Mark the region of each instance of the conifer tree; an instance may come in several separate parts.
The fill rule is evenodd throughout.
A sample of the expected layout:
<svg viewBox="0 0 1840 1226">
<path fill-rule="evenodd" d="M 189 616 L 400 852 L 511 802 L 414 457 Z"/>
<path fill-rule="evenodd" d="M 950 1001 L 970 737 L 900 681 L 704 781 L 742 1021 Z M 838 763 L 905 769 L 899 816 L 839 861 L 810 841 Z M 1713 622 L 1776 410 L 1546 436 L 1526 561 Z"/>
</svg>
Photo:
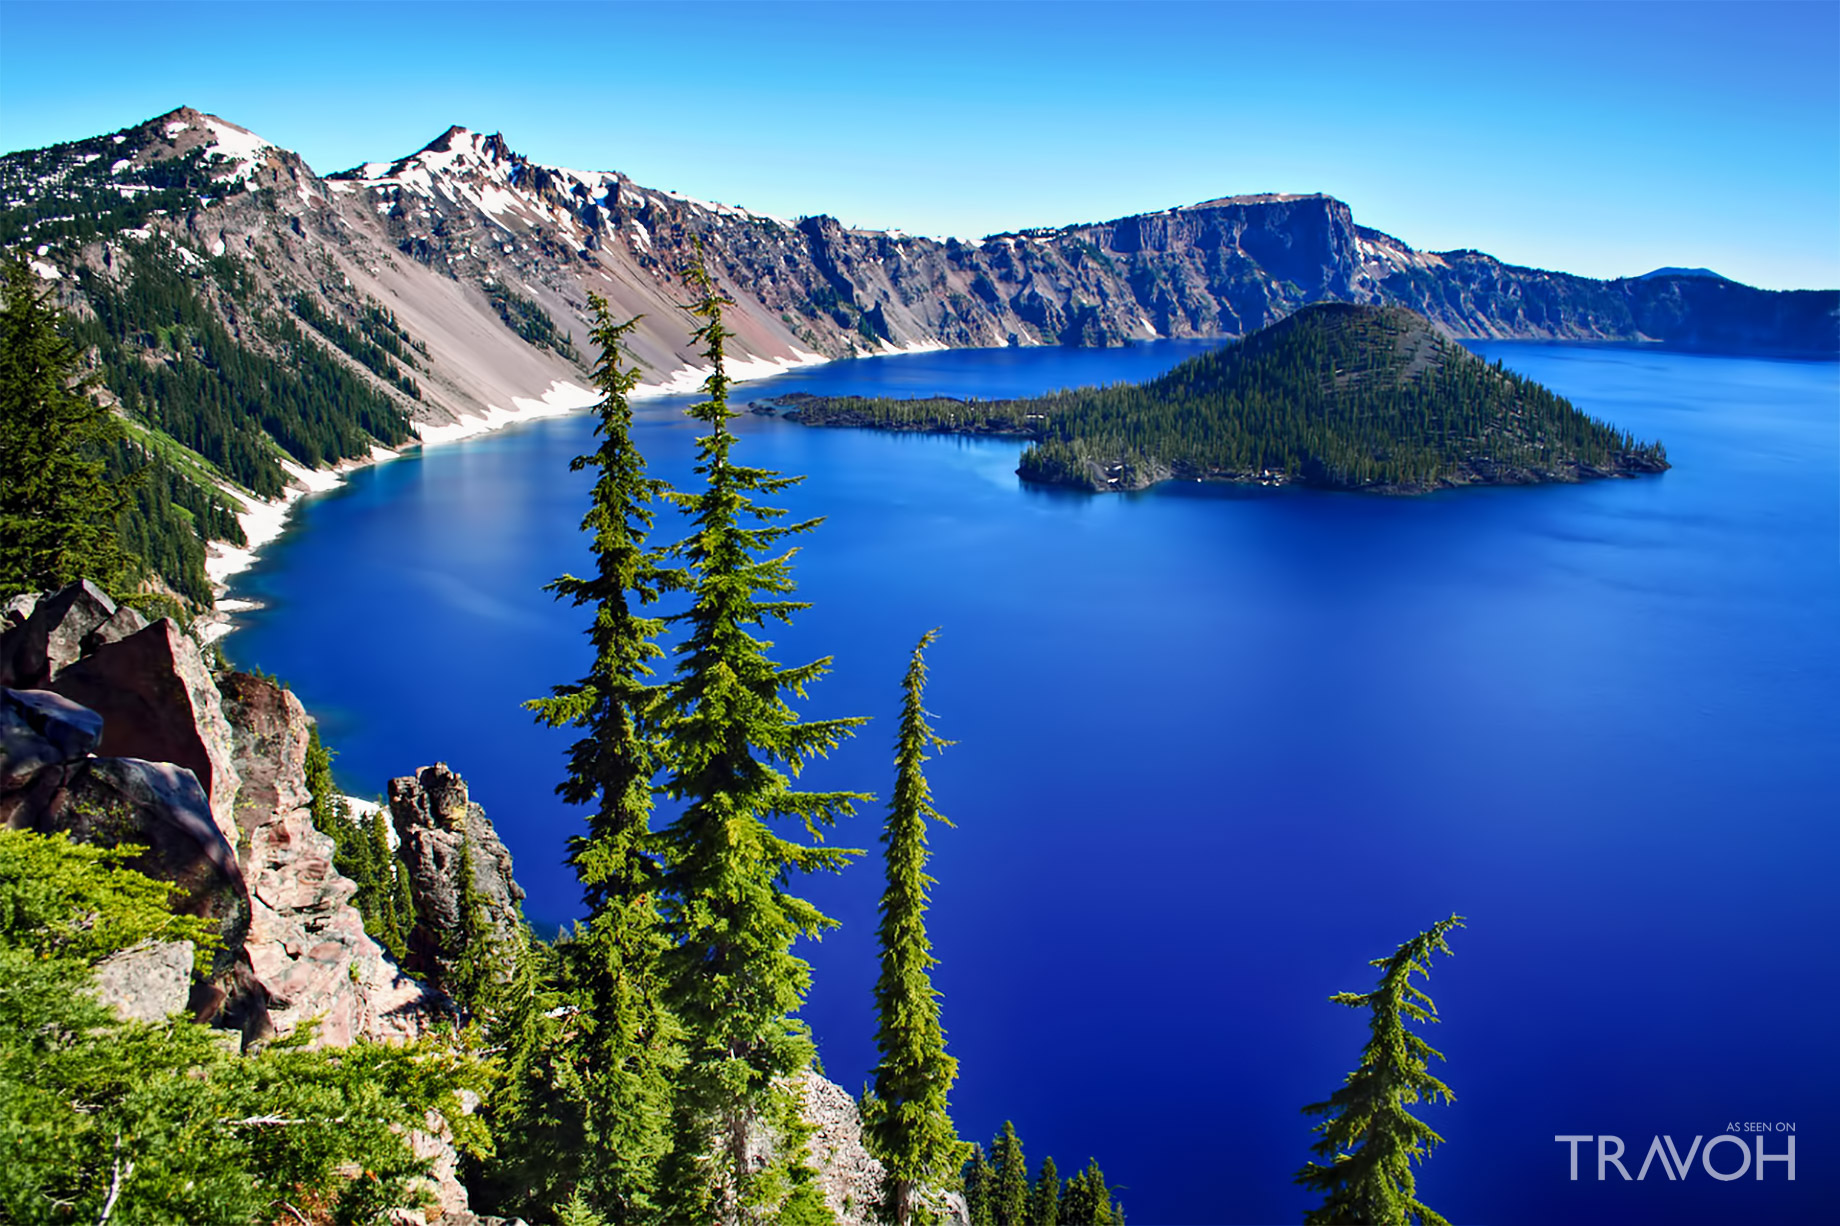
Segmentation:
<svg viewBox="0 0 1840 1226">
<path fill-rule="evenodd" d="M 991 1207 L 994 1173 L 987 1161 L 982 1145 L 972 1143 L 962 1174 L 963 1191 L 967 1205 L 969 1226 L 994 1226 Z"/>
<path fill-rule="evenodd" d="M 1439 1021 L 1433 1001 L 1410 981 L 1415 973 L 1428 977 L 1432 953 L 1450 954 L 1446 934 L 1464 923 L 1455 914 L 1401 945 L 1393 955 L 1370 962 L 1382 972 L 1377 988 L 1367 993 L 1339 993 L 1329 998 L 1336 1003 L 1370 1010 L 1370 1039 L 1363 1049 L 1359 1066 L 1327 1101 L 1306 1105 L 1304 1113 L 1326 1117 L 1312 1130 L 1323 1135 L 1311 1150 L 1326 1161 L 1311 1161 L 1294 1177 L 1296 1182 L 1326 1197 L 1322 1205 L 1305 1216 L 1306 1223 L 1372 1222 L 1378 1226 L 1447 1226 L 1445 1219 L 1417 1200 L 1413 1166 L 1443 1139 L 1406 1109 L 1422 1099 L 1452 1101 L 1451 1089 L 1429 1072 L 1429 1059 L 1444 1057 L 1406 1025 Z"/>
<path fill-rule="evenodd" d="M 791 781 L 812 759 L 825 755 L 863 721 L 853 718 L 801 722 L 788 704 L 828 669 L 829 657 L 789 668 L 774 663 L 752 629 L 787 621 L 806 605 L 792 600 L 791 550 L 771 553 L 785 538 L 809 531 L 819 522 L 779 523 L 785 512 L 755 502 L 800 480 L 733 462 L 721 298 L 705 269 L 693 265 L 687 279 L 698 299 L 690 308 L 703 322 L 695 333 L 711 369 L 690 415 L 710 428 L 700 441 L 695 471 L 706 483 L 702 491 L 669 495 L 690 520 L 690 535 L 675 548 L 693 575 L 689 608 L 672 618 L 681 631 L 676 672 L 660 703 L 659 727 L 672 744 L 663 789 L 683 809 L 658 837 L 664 865 L 663 918 L 671 943 L 663 958 L 669 1004 L 684 1027 L 687 1061 L 680 1076 L 667 1194 L 675 1219 L 733 1224 L 773 1215 L 800 1185 L 786 1170 L 802 1153 L 789 1078 L 809 1067 L 814 1051 L 806 1030 L 793 1016 L 810 985 L 809 965 L 790 951 L 797 937 L 815 937 L 836 923 L 786 888 L 794 874 L 841 869 L 855 852 L 821 846 L 824 832 L 865 797 L 857 792 L 797 792 Z M 756 1172 L 750 1160 L 750 1129 L 762 1126 L 776 1143 L 779 1167 Z M 810 844 L 787 838 L 783 818 L 801 822 Z"/>
<path fill-rule="evenodd" d="M 131 567 L 117 540 L 117 518 L 128 502 L 123 490 L 104 481 L 105 454 L 114 449 L 122 431 L 109 410 L 94 402 L 77 381 L 78 353 L 59 329 L 59 315 L 24 259 L 6 258 L 0 304 L 0 595 L 57 588 L 86 576 L 119 595 L 131 579 Z"/>
<path fill-rule="evenodd" d="M 1068 1180 L 1061 1204 L 1061 1222 L 1066 1226 L 1115 1226 L 1122 1221 L 1122 1207 L 1114 1204 L 1103 1174 L 1095 1159 L 1089 1159 L 1088 1166 Z"/>
<path fill-rule="evenodd" d="M 885 1169 L 883 1211 L 900 1226 L 927 1212 L 915 1199 L 922 1188 L 939 1187 L 961 1162 L 963 1148 L 948 1113 L 948 1093 L 956 1075 L 956 1060 L 946 1053 L 937 994 L 929 973 L 936 964 L 925 929 L 928 889 L 926 819 L 952 824 L 933 807 L 923 767 L 930 753 L 950 744 L 933 733 L 922 702 L 926 673 L 924 651 L 938 633 L 930 630 L 918 641 L 905 678 L 903 710 L 896 743 L 896 782 L 884 833 L 886 885 L 880 908 L 881 971 L 875 989 L 879 1059 L 875 1074 L 876 1109 L 869 1124 L 869 1141 Z"/>
<path fill-rule="evenodd" d="M 591 807 L 587 833 L 570 840 L 570 855 L 590 913 L 565 962 L 578 1008 L 567 1068 L 547 1067 L 546 1079 L 573 1083 L 581 1119 L 551 1126 L 580 1133 L 572 1192 L 580 1204 L 616 1223 L 638 1220 L 653 1212 L 659 1162 L 668 1148 L 672 1071 L 680 1058 L 675 1025 L 664 1002 L 658 962 L 665 943 L 656 902 L 659 880 L 650 845 L 651 795 L 662 752 L 651 723 L 658 692 L 648 682 L 663 622 L 640 611 L 682 580 L 647 540 L 665 483 L 647 475 L 645 460 L 631 440 L 632 412 L 627 398 L 641 374 L 623 361 L 622 341 L 638 320 L 613 323 L 605 300 L 591 294 L 592 338 L 601 351 L 593 377 L 599 392 L 596 451 L 573 460 L 571 471 L 593 468 L 597 474 L 584 524 L 596 570 L 588 577 L 564 575 L 548 586 L 557 596 L 592 608 L 593 661 L 585 677 L 529 704 L 541 722 L 584 730 L 569 752 L 569 774 L 556 790 L 567 802 Z"/>
<path fill-rule="evenodd" d="M 1030 1200 L 1026 1160 L 1022 1146 L 1011 1121 L 1006 1121 L 1002 1130 L 992 1142 L 991 1159 L 994 1170 L 990 1199 L 994 1226 L 1027 1226 Z"/>
<path fill-rule="evenodd" d="M 1060 1197 L 1061 1185 L 1054 1159 L 1050 1156 L 1044 1158 L 1030 1197 L 1030 1226 L 1060 1226 Z"/>
</svg>

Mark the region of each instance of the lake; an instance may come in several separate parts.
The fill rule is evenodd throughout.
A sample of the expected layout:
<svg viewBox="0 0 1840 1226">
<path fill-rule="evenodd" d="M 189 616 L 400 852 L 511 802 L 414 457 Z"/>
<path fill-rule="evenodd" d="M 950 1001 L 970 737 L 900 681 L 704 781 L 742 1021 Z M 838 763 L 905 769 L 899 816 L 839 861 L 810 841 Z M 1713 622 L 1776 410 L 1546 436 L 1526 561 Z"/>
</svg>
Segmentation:
<svg viewBox="0 0 1840 1226">
<path fill-rule="evenodd" d="M 1312 1201 L 1290 1183 L 1313 1138 L 1300 1107 L 1330 1095 L 1359 1058 L 1366 1018 L 1326 997 L 1373 986 L 1372 960 L 1453 911 L 1468 917 L 1426 985 L 1444 1019 L 1429 1033 L 1457 1102 L 1419 1112 L 1447 1140 L 1420 1170 L 1421 1199 L 1455 1222 L 1809 1221 L 1838 1189 L 1840 1070 L 1832 1051 L 1840 1000 L 1840 863 L 1840 365 L 1701 357 L 1621 349 L 1482 343 L 1473 346 L 1642 439 L 1662 438 L 1675 468 L 1661 477 L 1398 498 L 1178 483 L 1118 497 L 1024 488 L 1013 475 L 1019 443 L 815 429 L 744 415 L 736 461 L 808 476 L 782 500 L 797 516 L 827 516 L 795 561 L 805 614 L 775 638 L 781 663 L 835 657 L 800 714 L 875 719 L 807 781 L 888 794 L 900 679 L 915 639 L 939 625 L 927 703 L 952 747 L 928 767 L 938 805 L 958 826 L 934 831 L 932 926 L 961 1134 L 984 1141 L 1012 1118 L 1032 1163 L 1051 1153 L 1065 1176 L 1097 1157 L 1137 1225 L 1297 1221 Z M 579 526 L 589 482 L 566 466 L 591 444 L 588 417 L 546 419 L 360 471 L 334 493 L 310 499 L 233 594 L 265 602 L 225 644 L 234 661 L 280 674 L 319 717 L 343 783 L 361 796 L 437 759 L 462 772 L 515 855 L 532 918 L 554 925 L 579 910 L 561 848 L 581 819 L 553 797 L 569 735 L 536 727 L 518 704 L 586 671 L 585 619 L 540 591 L 551 577 L 589 565 Z M 1167 341 L 1132 349 L 963 351 L 836 363 L 737 388 L 736 401 L 793 391 L 999 396 L 1149 376 L 1205 346 Z M 816 979 L 806 1010 L 828 1075 L 855 1093 L 872 1067 L 876 857 L 804 891 L 845 926 L 805 951 Z M 1581 1144 L 1576 1182 L 1560 1135 L 1620 1136 L 1632 1178 L 1655 1135 L 1690 1142 L 1763 1123 L 1767 1154 L 1798 1144 L 1795 1182 L 1779 1161 L 1724 1182 L 1696 1162 L 1684 1180 L 1598 1178 L 1597 1146 Z M 686 483 L 695 434 L 677 401 L 643 403 L 636 435 L 657 473 Z M 838 838 L 875 851 L 880 808 L 870 806 Z M 1714 1168 L 1737 1170 L 1739 1145 L 1719 1144 Z"/>
</svg>

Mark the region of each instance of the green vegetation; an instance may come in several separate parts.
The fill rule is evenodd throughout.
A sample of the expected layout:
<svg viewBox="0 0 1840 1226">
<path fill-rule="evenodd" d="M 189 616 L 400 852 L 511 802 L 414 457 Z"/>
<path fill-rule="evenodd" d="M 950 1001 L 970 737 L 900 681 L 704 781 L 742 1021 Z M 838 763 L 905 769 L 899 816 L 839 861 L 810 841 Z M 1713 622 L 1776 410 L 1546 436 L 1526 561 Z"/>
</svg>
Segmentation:
<svg viewBox="0 0 1840 1226">
<path fill-rule="evenodd" d="M 459 1109 L 458 1091 L 485 1088 L 483 1066 L 437 1038 L 401 1048 L 364 1044 L 341 1050 L 309 1051 L 303 1034 L 246 1057 L 225 1048 L 221 1033 L 182 1019 L 150 1024 L 121 1021 L 90 994 L 93 968 L 102 958 L 148 939 L 209 941 L 204 922 L 174 916 L 168 908 L 172 888 L 120 867 L 138 848 L 98 849 L 35 834 L 0 830 L 0 1154 L 0 1219 L 13 1222 L 194 1223 L 203 1226 L 256 1226 L 284 1219 L 366 1224 L 418 1198 L 412 1184 L 428 1166 L 414 1156 L 402 1130 L 423 1125 L 426 1110 L 442 1109 L 463 1149 L 486 1144 L 482 1130 Z"/>
<path fill-rule="evenodd" d="M 287 456 L 309 469 L 368 454 L 375 443 L 400 444 L 410 438 L 406 416 L 391 402 L 280 313 L 248 321 L 261 348 L 232 339 L 204 297 L 211 291 L 251 309 L 245 275 L 235 261 L 220 257 L 205 262 L 204 270 L 184 268 L 158 255 L 149 244 L 139 251 L 134 276 L 115 282 L 81 269 L 76 276 L 95 317 L 72 321 L 72 337 L 79 346 L 97 350 L 101 380 L 132 417 L 178 441 L 231 479 L 264 498 L 279 497 L 288 480 L 280 461 Z M 150 349 L 159 360 L 145 360 Z"/>
<path fill-rule="evenodd" d="M 1455 914 L 1401 945 L 1393 955 L 1370 962 L 1382 972 L 1377 988 L 1367 993 L 1338 993 L 1330 998 L 1333 1002 L 1370 1011 L 1370 1039 L 1363 1049 L 1359 1066 L 1327 1101 L 1306 1105 L 1304 1113 L 1326 1117 L 1313 1129 L 1322 1136 L 1311 1148 L 1323 1161 L 1311 1161 L 1298 1172 L 1294 1181 L 1326 1198 L 1304 1219 L 1310 1225 L 1355 1222 L 1392 1226 L 1448 1226 L 1444 1218 L 1418 1201 L 1413 1166 L 1443 1139 L 1406 1109 L 1421 1100 L 1452 1102 L 1451 1089 L 1429 1072 L 1429 1059 L 1444 1057 L 1406 1025 L 1439 1021 L 1432 999 L 1410 981 L 1414 973 L 1428 977 L 1431 954 L 1450 953 L 1446 935 L 1464 922 Z"/>
<path fill-rule="evenodd" d="M 1124 1213 L 1095 1160 L 1063 1184 L 1052 1157 L 1044 1158 L 1033 1184 L 1029 1183 L 1023 1146 L 1011 1123 L 1007 1121 L 990 1146 L 991 1160 L 986 1161 L 984 1147 L 973 1145 L 961 1179 L 971 1226 L 1125 1226 Z"/>
<path fill-rule="evenodd" d="M 58 312 L 23 259 L 6 259 L 0 304 L 0 594 L 57 588 L 87 575 L 118 595 L 131 583 L 132 562 L 119 543 L 116 525 L 129 503 L 119 484 L 108 481 L 106 458 L 119 443 L 122 431 L 110 413 L 91 399 L 87 385 L 77 380 L 77 350 L 59 330 Z"/>
<path fill-rule="evenodd" d="M 939 1188 L 964 1161 L 963 1147 L 948 1113 L 948 1093 L 956 1077 L 957 1061 L 946 1053 L 937 992 L 931 984 L 931 968 L 937 964 L 924 928 L 929 886 L 935 882 L 925 873 L 927 819 L 952 824 L 934 809 L 922 766 L 930 754 L 949 745 L 931 730 L 923 704 L 926 669 L 923 654 L 937 632 L 930 631 L 916 644 L 904 682 L 902 715 L 896 743 L 896 782 L 884 833 L 886 886 L 880 905 L 882 965 L 875 989 L 879 1061 L 874 1074 L 874 1109 L 866 1113 L 869 1144 L 886 1169 L 883 1198 L 886 1214 L 898 1226 L 935 1217 L 932 1207 L 918 1202 L 928 1188 Z"/>
<path fill-rule="evenodd" d="M 579 363 L 582 359 L 573 346 L 571 334 L 558 334 L 553 319 L 537 303 L 494 281 L 485 286 L 488 297 L 502 322 L 525 341 L 539 348 L 549 349 L 566 359 Z"/>
<path fill-rule="evenodd" d="M 695 471 L 707 483 L 701 492 L 666 495 L 691 520 L 691 535 L 673 550 L 690 570 L 689 607 L 671 619 L 678 627 L 676 676 L 662 691 L 653 718 L 668 743 L 662 790 L 682 811 L 659 835 L 663 929 L 670 942 L 661 959 L 667 1001 L 684 1030 L 687 1062 L 678 1076 L 673 1153 L 666 1167 L 671 1207 L 679 1219 L 738 1223 L 778 1209 L 798 1191 L 797 1103 L 786 1079 L 809 1067 L 814 1053 L 808 1033 L 793 1017 L 809 986 L 809 965 L 790 951 L 797 937 L 815 937 L 836 923 L 785 888 L 794 874 L 841 869 L 855 852 L 821 846 L 822 832 L 866 797 L 857 792 L 796 792 L 789 779 L 850 734 L 861 718 L 800 722 L 784 696 L 801 697 L 829 666 L 829 658 L 787 668 L 775 664 L 751 629 L 789 619 L 805 605 L 784 598 L 794 590 L 787 554 L 761 557 L 785 538 L 810 531 L 818 521 L 777 524 L 784 512 L 754 502 L 799 480 L 733 462 L 722 302 L 706 272 L 691 268 L 703 357 L 711 364 L 702 400 L 688 412 L 711 429 L 700 441 Z M 759 1171 L 748 1161 L 749 1131 L 762 1125 L 778 1140 L 776 1164 Z M 814 842 L 801 844 L 768 825 L 768 818 L 797 818 Z"/>
<path fill-rule="evenodd" d="M 323 337 L 376 374 L 416 400 L 422 399 L 419 385 L 402 367 L 416 368 L 409 347 L 414 340 L 396 324 L 393 314 L 372 306 L 348 323 L 326 314 L 307 293 L 294 294 L 289 304 L 294 313 Z"/>
<path fill-rule="evenodd" d="M 1582 412 L 1542 386 L 1473 355 L 1406 309 L 1318 303 L 1236 344 L 1192 359 L 1149 383 L 1063 391 L 1030 400 L 983 401 L 794 397 L 782 402 L 804 423 L 1031 437 L 1018 471 L 1027 480 L 1095 489 L 1138 488 L 1169 476 L 1309 484 L 1322 487 L 1420 490 L 1455 484 L 1574 480 L 1582 476 L 1661 471 L 1668 466 L 1660 443 L 1643 444 Z"/>
<path fill-rule="evenodd" d="M 537 1208 L 561 1186 L 579 1206 L 618 1222 L 641 1220 L 657 1212 L 658 1167 L 669 1146 L 671 1076 L 681 1061 L 679 1026 L 664 1005 L 660 958 L 665 945 L 656 899 L 660 869 L 650 854 L 651 783 L 664 752 L 652 724 L 658 693 L 647 684 L 663 623 L 639 610 L 686 581 L 646 542 L 665 484 L 647 476 L 645 462 L 630 440 L 632 414 L 627 399 L 641 372 L 623 362 L 620 343 L 636 322 L 613 323 L 604 300 L 592 296 L 593 338 L 602 352 L 593 377 L 603 396 L 597 408 L 598 450 L 573 462 L 572 469 L 598 472 L 584 526 L 597 567 L 592 577 L 563 576 L 549 586 L 558 596 L 594 609 L 592 666 L 585 677 L 529 704 L 544 723 L 583 730 L 570 751 L 569 775 L 556 790 L 569 803 L 594 806 L 585 835 L 571 839 L 570 856 L 590 910 L 589 919 L 562 946 L 574 1040 L 570 1050 L 546 1054 L 523 1107 L 527 1136 L 537 1142 L 518 1149 L 524 1169 L 539 1172 L 546 1158 L 568 1175 L 523 1178 L 529 1191 L 515 1202 Z M 551 1088 L 568 1085 L 573 1102 Z"/>
<path fill-rule="evenodd" d="M 149 218 L 188 215 L 200 200 L 223 190 L 210 178 L 203 149 L 110 174 L 113 164 L 146 144 L 144 139 L 117 146 L 108 135 L 36 150 L 21 151 L 0 157 L 0 243 L 76 245 L 143 225 Z M 142 139 L 148 134 L 144 128 L 132 134 Z"/>
<path fill-rule="evenodd" d="M 383 809 L 361 818 L 355 815 L 332 777 L 331 751 L 322 744 L 317 726 L 311 730 L 304 775 L 311 798 L 310 810 L 315 828 L 335 840 L 334 868 L 359 886 L 351 901 L 363 917 L 365 929 L 399 964 L 407 958 L 409 934 L 415 923 L 414 909 L 405 868 L 392 849 L 385 826 L 388 819 Z"/>
</svg>

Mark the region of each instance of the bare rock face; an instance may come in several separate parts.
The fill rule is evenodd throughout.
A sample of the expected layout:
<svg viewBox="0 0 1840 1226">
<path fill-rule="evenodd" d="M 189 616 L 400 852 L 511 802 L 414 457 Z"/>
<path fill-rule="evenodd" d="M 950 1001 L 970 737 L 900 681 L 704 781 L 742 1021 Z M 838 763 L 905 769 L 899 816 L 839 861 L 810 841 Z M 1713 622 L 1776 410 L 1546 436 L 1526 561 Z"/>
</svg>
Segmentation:
<svg viewBox="0 0 1840 1226">
<path fill-rule="evenodd" d="M 158 1023 L 188 1007 L 195 949 L 191 941 L 145 942 L 104 959 L 95 969 L 96 996 L 125 1020 Z"/>
<path fill-rule="evenodd" d="M 344 1047 L 362 1039 L 394 1043 L 417 1038 L 448 1012 L 443 1000 L 404 973 L 363 928 L 362 916 L 349 902 L 357 887 L 333 868 L 334 841 L 314 827 L 306 810 L 292 810 L 255 828 L 244 855 L 250 890 L 251 923 L 244 947 L 255 975 L 267 990 L 270 1020 L 282 1034 L 315 1019 L 314 1046 Z"/>
<path fill-rule="evenodd" d="M 312 721 L 296 696 L 270 677 L 230 671 L 217 679 L 223 713 L 233 732 L 233 761 L 240 783 L 234 814 L 239 829 L 245 837 L 277 814 L 307 808 L 312 800 L 304 778 Z"/>
<path fill-rule="evenodd" d="M 521 926 L 523 891 L 514 880 L 511 857 L 481 807 L 471 802 L 463 779 L 441 762 L 390 782 L 388 792 L 392 820 L 400 841 L 399 853 L 407 868 L 418 921 L 410 936 L 410 969 L 429 976 L 438 986 L 448 983 L 452 969 L 450 934 L 463 931 L 466 887 L 462 877 L 463 864 L 470 860 L 473 892 L 483 907 L 496 941 L 510 948 Z"/>
<path fill-rule="evenodd" d="M 350 902 L 358 887 L 334 868 L 335 841 L 313 825 L 304 768 L 312 723 L 297 698 L 271 678 L 233 672 L 221 679 L 225 713 L 234 734 L 234 764 L 242 783 L 234 815 L 245 840 L 241 863 L 249 888 L 251 920 L 245 947 L 254 975 L 267 989 L 270 1021 L 283 1033 L 316 1018 L 315 1046 L 347 1046 L 357 1040 L 404 1041 L 424 1033 L 446 1010 L 440 998 L 402 972 L 364 928 L 362 917 Z"/>
<path fill-rule="evenodd" d="M 878 1220 L 876 1210 L 882 1194 L 883 1164 L 868 1152 L 863 1137 L 862 1121 L 856 1103 L 845 1090 L 809 1069 L 796 1079 L 804 1120 L 815 1128 L 807 1143 L 808 1155 L 827 1204 L 841 1226 L 868 1226 Z"/>
<path fill-rule="evenodd" d="M 88 653 L 62 666 L 45 686 L 100 714 L 105 725 L 100 751 L 112 755 L 172 763 L 190 771 L 207 792 L 214 823 L 232 847 L 239 839 L 233 811 L 239 782 L 233 763 L 230 728 L 222 713 L 218 692 L 194 641 L 169 619 L 162 620 L 114 642 L 99 642 Z M 92 631 L 109 620 L 107 616 L 90 627 Z M 42 601 L 32 619 L 47 608 Z"/>
</svg>

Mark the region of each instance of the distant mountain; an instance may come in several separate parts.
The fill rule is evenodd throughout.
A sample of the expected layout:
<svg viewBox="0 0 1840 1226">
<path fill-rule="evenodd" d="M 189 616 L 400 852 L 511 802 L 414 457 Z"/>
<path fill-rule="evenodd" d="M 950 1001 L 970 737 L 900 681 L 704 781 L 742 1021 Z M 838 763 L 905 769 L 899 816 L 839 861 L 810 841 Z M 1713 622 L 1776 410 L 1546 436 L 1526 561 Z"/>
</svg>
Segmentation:
<svg viewBox="0 0 1840 1226">
<path fill-rule="evenodd" d="M 1473 251 L 1426 253 L 1354 222 L 1347 204 L 1322 195 L 1246 195 L 1099 223 L 997 234 L 973 243 L 849 229 L 823 215 L 790 221 L 638 185 L 622 174 L 543 166 L 519 155 L 500 137 L 453 127 L 416 153 L 322 177 L 294 154 L 222 119 L 184 107 L 114 134 L 0 157 L 0 244 L 26 253 L 76 314 L 105 386 L 186 483 L 224 482 L 269 498 L 304 469 L 367 456 L 373 446 L 461 431 L 518 411 L 552 411 L 586 402 L 586 297 L 598 292 L 618 316 L 644 316 L 630 343 L 649 386 L 692 388 L 699 377 L 678 275 L 696 242 L 731 298 L 731 374 L 765 374 L 800 362 L 913 348 L 1041 344 L 1118 345 L 1151 337 L 1243 336 L 1318 300 L 1406 306 L 1459 336 L 1639 343 L 1718 352 L 1829 356 L 1840 353 L 1840 291 L 1765 291 L 1699 276 L 1664 275 L 1604 281 L 1517 267 Z M 202 590 L 195 560 L 179 559 L 189 594 Z M 201 508 L 203 501 L 173 486 L 175 500 Z"/>
<path fill-rule="evenodd" d="M 1187 361 L 1145 384 L 1079 389 L 1011 401 L 792 396 L 768 403 L 806 424 L 1030 437 L 1018 471 L 1026 480 L 1105 492 L 1139 489 L 1172 478 L 1410 493 L 1451 486 L 1544 483 L 1659 472 L 1669 467 L 1660 444 L 1644 444 L 1587 415 L 1537 383 L 1481 360 L 1426 318 L 1403 308 L 1315 302 L 1240 341 Z"/>
<path fill-rule="evenodd" d="M 1657 269 L 1642 275 L 1638 280 L 1646 280 L 1677 278 L 1704 278 L 1733 284 L 1737 284 L 1707 268 L 1684 268 L 1671 266 Z"/>
</svg>

